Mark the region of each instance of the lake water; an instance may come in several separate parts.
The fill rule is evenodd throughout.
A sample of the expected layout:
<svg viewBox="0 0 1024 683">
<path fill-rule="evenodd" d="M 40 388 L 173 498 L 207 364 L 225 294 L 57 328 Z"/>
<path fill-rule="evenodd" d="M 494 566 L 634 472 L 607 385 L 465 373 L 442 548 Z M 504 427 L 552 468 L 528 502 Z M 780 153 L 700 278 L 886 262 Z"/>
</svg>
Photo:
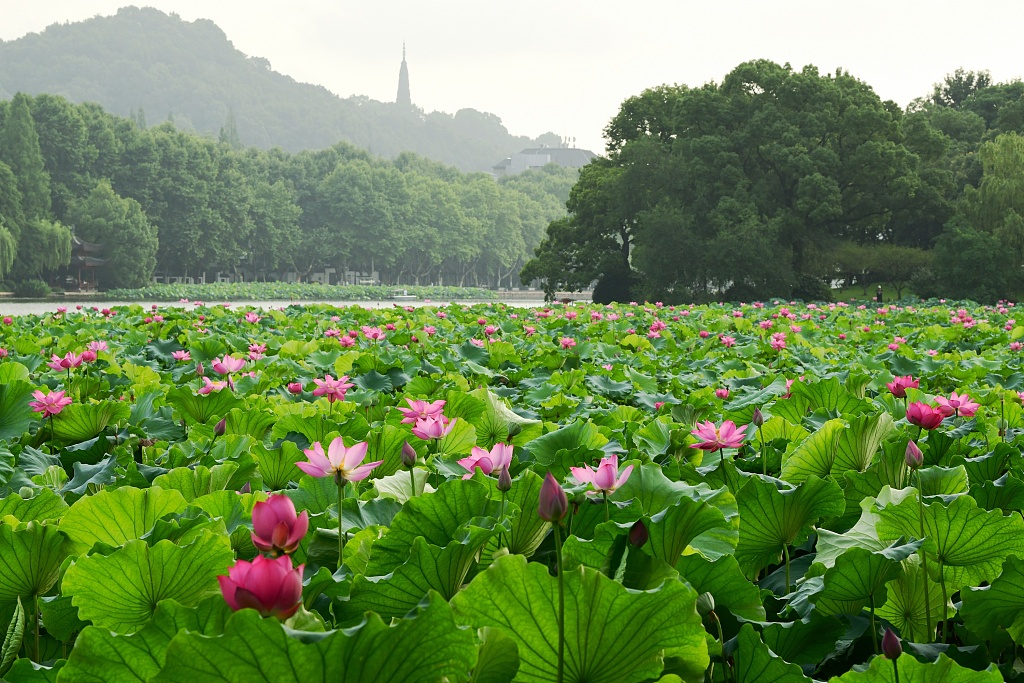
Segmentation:
<svg viewBox="0 0 1024 683">
<path fill-rule="evenodd" d="M 32 300 L 0 299 L 0 315 L 14 316 L 51 313 L 56 311 L 58 307 L 65 307 L 72 312 L 79 304 L 84 308 L 122 308 L 136 303 L 149 310 L 155 304 L 158 308 L 181 307 L 193 307 L 194 303 L 161 302 L 98 300 L 85 297 L 65 297 L 60 299 Z M 339 307 L 356 306 L 372 309 L 412 306 L 419 306 L 485 303 L 502 303 L 512 306 L 524 308 L 542 306 L 544 302 L 538 299 L 515 299 L 505 300 L 497 299 L 485 302 L 477 301 L 425 301 L 421 300 L 403 301 L 384 300 L 374 301 L 258 301 L 248 302 L 244 301 L 230 302 L 231 307 L 279 308 L 294 305 L 325 304 Z M 208 301 L 207 305 L 211 306 L 223 303 Z"/>
</svg>

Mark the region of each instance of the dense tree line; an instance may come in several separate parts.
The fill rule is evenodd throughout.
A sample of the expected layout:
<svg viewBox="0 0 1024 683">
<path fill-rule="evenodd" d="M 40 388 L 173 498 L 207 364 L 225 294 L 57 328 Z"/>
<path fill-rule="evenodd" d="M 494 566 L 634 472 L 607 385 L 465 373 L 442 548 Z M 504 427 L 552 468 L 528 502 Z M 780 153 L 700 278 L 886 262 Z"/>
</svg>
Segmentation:
<svg viewBox="0 0 1024 683">
<path fill-rule="evenodd" d="M 558 144 L 559 137 L 549 133 L 535 140 L 510 134 L 497 116 L 467 108 L 453 114 L 430 112 L 358 96 L 340 98 L 323 87 L 299 82 L 273 70 L 267 60 L 240 53 L 216 24 L 208 20 L 185 21 L 152 8 L 124 7 L 113 16 L 97 17 L 81 22 L 54 24 L 44 31 L 0 44 L 0 100 L 22 91 L 29 94 L 60 93 L 74 102 L 97 102 L 111 113 L 131 117 L 143 127 L 171 120 L 178 129 L 217 135 L 222 129 L 236 143 L 264 148 L 280 147 L 291 152 L 330 147 L 341 140 L 391 159 L 406 150 L 469 171 L 489 171 L 494 164 L 528 146 Z M 394 82 L 397 86 L 400 36 L 396 36 Z M 412 67 L 413 103 L 416 89 L 414 60 Z"/>
<path fill-rule="evenodd" d="M 1024 83 L 993 84 L 987 73 L 957 71 L 905 110 L 879 98 L 869 86 L 843 71 L 822 75 L 812 65 L 799 70 L 762 60 L 741 64 L 721 81 L 700 87 L 662 86 L 627 99 L 606 129 L 609 155 L 584 168 L 568 202 L 569 215 L 555 220 L 521 277 L 544 280 L 547 290 L 580 288 L 597 281 L 597 299 L 659 299 L 668 301 L 745 300 L 775 296 L 827 299 L 836 284 L 889 282 L 901 293 L 907 288 L 922 296 L 972 297 L 984 301 L 1024 292 L 1024 124 Z"/>
<path fill-rule="evenodd" d="M 518 272 L 551 221 L 564 214 L 564 202 L 579 172 L 553 166 L 496 182 L 486 174 L 468 173 L 407 153 L 387 161 L 343 142 L 324 150 L 291 154 L 278 149 L 243 148 L 232 142 L 229 130 L 219 140 L 178 130 L 171 122 L 145 129 L 132 120 L 111 115 L 94 104 L 73 104 L 60 96 L 16 94 L 10 102 L 0 102 L 0 280 L 50 279 L 70 261 L 72 238 L 105 245 L 109 263 L 100 269 L 101 286 L 138 286 L 150 280 L 154 272 L 176 276 L 211 276 L 218 271 L 248 280 L 292 276 L 304 279 L 321 270 L 380 272 L 383 282 L 509 286 L 518 284 Z"/>
</svg>

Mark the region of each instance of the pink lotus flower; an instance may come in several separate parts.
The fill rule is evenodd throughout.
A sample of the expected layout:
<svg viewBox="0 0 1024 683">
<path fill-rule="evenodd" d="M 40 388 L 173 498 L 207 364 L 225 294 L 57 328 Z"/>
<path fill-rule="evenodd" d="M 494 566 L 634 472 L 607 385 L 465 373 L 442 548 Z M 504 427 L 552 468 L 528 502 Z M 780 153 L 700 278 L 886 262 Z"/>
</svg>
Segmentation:
<svg viewBox="0 0 1024 683">
<path fill-rule="evenodd" d="M 8 356 L 8 351 L 6 348 L 0 347 L 0 358 L 7 358 Z"/>
<path fill-rule="evenodd" d="M 536 333 L 536 328 L 532 326 L 528 325 L 524 326 L 524 332 L 525 336 L 529 337 Z"/>
<path fill-rule="evenodd" d="M 89 350 L 98 353 L 102 351 L 108 351 L 109 348 L 106 342 L 101 340 L 97 340 L 89 343 L 88 346 Z"/>
<path fill-rule="evenodd" d="M 363 464 L 367 453 L 368 445 L 365 441 L 346 448 L 341 437 L 336 437 L 329 446 L 326 455 L 320 443 L 316 441 L 310 449 L 305 449 L 304 454 L 308 457 L 308 462 L 299 462 L 295 465 L 309 475 L 316 477 L 323 477 L 332 476 L 338 481 L 359 481 L 366 478 L 382 461 Z"/>
<path fill-rule="evenodd" d="M 710 420 L 698 425 L 690 434 L 701 440 L 697 443 L 689 447 L 713 452 L 725 448 L 741 448 L 745 437 L 744 432 L 748 425 L 737 427 L 731 420 L 725 420 L 720 427 L 716 427 Z"/>
<path fill-rule="evenodd" d="M 52 356 L 48 366 L 53 369 L 59 371 L 69 370 L 72 368 L 80 367 L 83 361 L 81 355 L 69 351 L 63 358 L 54 354 Z"/>
<path fill-rule="evenodd" d="M 538 514 L 542 520 L 554 523 L 560 523 L 568 511 L 568 502 L 566 494 L 556 479 L 548 472 L 542 485 L 539 495 Z"/>
<path fill-rule="evenodd" d="M 922 402 L 911 402 L 907 407 L 906 416 L 909 423 L 920 427 L 926 430 L 932 430 L 939 426 L 944 418 L 942 411 L 938 408 L 932 406 Z"/>
<path fill-rule="evenodd" d="M 344 400 L 347 390 L 355 385 L 348 382 L 349 376 L 342 376 L 335 380 L 331 375 L 325 375 L 324 379 L 313 379 L 317 387 L 313 392 L 313 396 L 326 396 L 328 401 L 332 403 L 339 400 Z"/>
<path fill-rule="evenodd" d="M 709 331 L 705 330 L 701 330 L 699 333 L 699 337 L 703 339 L 707 339 L 710 335 Z"/>
<path fill-rule="evenodd" d="M 513 452 L 513 445 L 505 443 L 497 443 L 488 451 L 482 448 L 474 446 L 470 456 L 457 461 L 468 473 L 462 479 L 470 479 L 473 475 L 474 469 L 478 468 L 486 475 L 505 469 L 510 465 Z"/>
<path fill-rule="evenodd" d="M 356 340 L 348 336 L 343 336 L 338 338 L 339 345 L 344 348 L 348 348 L 352 347 L 356 345 Z"/>
<path fill-rule="evenodd" d="M 418 420 L 412 430 L 414 435 L 423 440 L 436 440 L 441 439 L 451 431 L 457 421 L 457 417 L 446 424 L 443 419 L 427 418 Z"/>
<path fill-rule="evenodd" d="M 228 383 L 225 381 L 212 381 L 207 377 L 203 376 L 204 384 L 197 392 L 198 394 L 205 395 L 209 394 L 213 392 L 222 390 L 228 387 Z"/>
<path fill-rule="evenodd" d="M 293 553 L 308 530 L 308 512 L 304 511 L 298 515 L 291 499 L 284 495 L 272 495 L 266 501 L 256 502 L 252 512 L 253 527 L 252 542 L 260 551 L 276 555 Z"/>
<path fill-rule="evenodd" d="M 428 337 L 432 336 L 437 333 L 436 332 L 436 328 L 433 326 L 431 326 L 427 325 L 429 326 L 424 326 L 423 330 L 426 334 Z"/>
<path fill-rule="evenodd" d="M 946 417 L 956 414 L 966 417 L 973 417 L 980 407 L 978 403 L 971 401 L 969 395 L 965 393 L 960 395 L 953 391 L 949 399 L 941 396 L 936 396 L 935 401 L 938 406 L 938 410 Z"/>
<path fill-rule="evenodd" d="M 284 555 L 274 559 L 258 556 L 251 563 L 239 559 L 228 571 L 228 576 L 217 576 L 224 599 L 234 611 L 250 608 L 256 610 L 264 617 L 272 616 L 282 620 L 289 618 L 297 611 L 301 603 L 303 565 L 293 568 L 291 559 Z"/>
<path fill-rule="evenodd" d="M 911 388 L 918 389 L 921 381 L 909 376 L 898 376 L 894 377 L 893 381 L 886 384 L 892 395 L 897 398 L 906 398 L 906 389 Z"/>
<path fill-rule="evenodd" d="M 79 355 L 84 363 L 91 363 L 97 361 L 97 356 L 96 352 L 90 349 L 86 349 Z"/>
<path fill-rule="evenodd" d="M 736 340 L 734 337 L 726 335 L 722 335 L 720 339 L 721 343 L 728 348 L 733 346 L 736 344 Z"/>
<path fill-rule="evenodd" d="M 232 357 L 226 354 L 222 359 L 214 359 L 211 365 L 215 372 L 222 375 L 225 375 L 240 371 L 245 365 L 245 360 Z"/>
<path fill-rule="evenodd" d="M 729 397 L 730 392 L 728 388 L 720 388 L 715 390 L 716 397 L 723 400 Z"/>
<path fill-rule="evenodd" d="M 261 319 L 261 316 L 254 312 L 250 311 L 245 314 L 245 319 L 247 323 L 254 324 L 258 323 Z"/>
<path fill-rule="evenodd" d="M 624 484 L 628 479 L 633 469 L 631 464 L 619 472 L 618 461 L 618 456 L 614 454 L 601 459 L 595 471 L 588 464 L 581 468 L 574 467 L 570 468 L 572 475 L 579 484 L 590 484 L 594 490 L 588 491 L 588 495 L 595 495 L 599 492 L 606 495 L 612 493 Z"/>
<path fill-rule="evenodd" d="M 293 382 L 287 384 L 287 389 L 290 393 L 295 394 L 300 394 L 303 390 L 303 386 L 301 382 Z"/>
<path fill-rule="evenodd" d="M 1020 341 L 1014 341 L 1009 344 L 1009 349 L 1015 352 L 1020 351 L 1024 346 Z"/>
<path fill-rule="evenodd" d="M 361 328 L 362 332 L 366 339 L 375 342 L 384 340 L 386 337 L 386 333 L 378 327 L 364 326 Z"/>
<path fill-rule="evenodd" d="M 445 400 L 437 400 L 430 403 L 425 401 L 406 398 L 409 408 L 396 406 L 397 410 L 403 414 L 402 424 L 415 424 L 418 420 L 433 419 L 439 419 L 446 421 L 442 413 L 446 402 Z"/>
<path fill-rule="evenodd" d="M 575 347 L 577 343 L 575 339 L 568 337 L 564 337 L 560 339 L 560 344 L 562 349 L 565 350 Z"/>
<path fill-rule="evenodd" d="M 3 324 L 6 325 L 12 325 L 13 323 L 13 318 L 9 316 L 5 316 L 3 319 Z"/>
<path fill-rule="evenodd" d="M 484 340 L 475 338 L 473 338 L 469 340 L 473 345 L 482 348 L 486 345 L 485 344 Z"/>
<path fill-rule="evenodd" d="M 72 404 L 72 399 L 65 396 L 65 391 L 55 391 L 45 395 L 40 389 L 32 393 L 36 401 L 30 401 L 29 404 L 34 412 L 43 413 L 44 418 L 58 414 L 68 405 Z"/>
</svg>

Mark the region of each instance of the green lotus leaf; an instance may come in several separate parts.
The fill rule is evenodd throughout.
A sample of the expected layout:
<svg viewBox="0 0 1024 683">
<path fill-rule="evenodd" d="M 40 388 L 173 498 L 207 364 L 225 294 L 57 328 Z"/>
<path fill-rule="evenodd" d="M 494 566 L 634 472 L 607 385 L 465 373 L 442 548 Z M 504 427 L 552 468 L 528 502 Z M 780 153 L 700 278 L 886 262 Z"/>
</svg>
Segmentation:
<svg viewBox="0 0 1024 683">
<path fill-rule="evenodd" d="M 82 495 L 88 491 L 90 486 L 101 487 L 113 482 L 116 477 L 116 471 L 118 464 L 117 459 L 113 457 L 109 457 L 97 463 L 90 465 L 79 462 L 73 463 L 73 477 L 60 489 L 60 493 L 70 493 Z"/>
<path fill-rule="evenodd" d="M 758 390 L 752 392 L 748 391 L 737 395 L 723 407 L 726 412 L 736 413 L 748 408 L 757 408 L 765 405 L 775 398 L 787 393 L 786 378 L 780 375 L 774 378 L 769 384 Z"/>
<path fill-rule="evenodd" d="M 495 443 L 507 441 L 510 430 L 517 431 L 510 442 L 517 447 L 529 443 L 542 435 L 543 429 L 541 421 L 520 416 L 511 410 L 505 401 L 483 386 L 470 394 L 483 402 L 483 410 L 478 419 L 469 419 L 469 421 L 476 424 L 477 443 L 489 449 Z"/>
<path fill-rule="evenodd" d="M 960 612 L 967 629 L 983 640 L 995 638 L 999 632 L 1005 630 L 1017 645 L 1024 643 L 1024 559 L 1009 557 L 1003 565 L 1000 575 L 988 586 L 980 588 L 970 588 L 961 591 L 962 606 Z"/>
<path fill-rule="evenodd" d="M 621 524 L 611 521 L 596 525 L 593 540 L 581 539 L 572 534 L 563 544 L 563 560 L 568 571 L 582 565 L 597 570 L 628 588 L 640 590 L 653 590 L 670 580 L 677 580 L 679 574 L 670 565 L 631 545 L 627 539 L 631 524 Z"/>
<path fill-rule="evenodd" d="M 35 521 L 40 522 L 60 519 L 69 508 L 63 499 L 52 490 L 48 488 L 42 488 L 30 498 L 24 499 L 16 492 L 0 499 L 0 519 L 10 516 L 21 522 Z"/>
<path fill-rule="evenodd" d="M 199 464 L 193 468 L 183 467 L 175 468 L 164 474 L 157 476 L 151 484 L 154 489 L 174 490 L 180 493 L 186 502 L 192 502 L 198 497 L 217 491 L 224 490 L 239 467 L 235 462 L 226 462 L 209 468 Z"/>
<path fill-rule="evenodd" d="M 223 633 L 224 626 L 232 612 L 221 597 L 214 596 L 203 601 L 193 608 L 187 608 L 172 600 L 163 600 L 157 607 L 152 619 L 135 634 L 118 635 L 104 628 L 89 626 L 81 631 L 60 678 L 71 683 L 145 683 L 158 674 L 165 664 L 167 647 L 175 636 L 183 630 L 206 636 L 217 636 Z"/>
<path fill-rule="evenodd" d="M 382 576 L 395 570 L 407 561 L 416 538 L 421 536 L 425 542 L 441 548 L 447 547 L 462 525 L 476 517 L 485 516 L 489 511 L 496 517 L 500 503 L 490 500 L 486 486 L 475 481 L 458 479 L 443 483 L 436 492 L 419 496 L 408 502 L 392 520 L 387 534 L 373 545 L 366 574 L 373 576 Z"/>
<path fill-rule="evenodd" d="M 63 660 L 59 660 L 51 667 L 38 664 L 26 658 L 18 658 L 3 679 L 7 683 L 55 683 L 65 663 Z"/>
<path fill-rule="evenodd" d="M 887 584 L 887 596 L 886 603 L 875 611 L 877 616 L 888 621 L 903 637 L 916 642 L 932 642 L 935 633 L 929 633 L 927 627 L 928 616 L 926 607 L 931 610 L 931 621 L 933 628 L 941 611 L 942 601 L 942 592 L 940 582 L 932 580 L 927 581 L 928 601 L 926 606 L 924 573 L 916 558 L 912 558 L 904 566 L 904 574 Z"/>
<path fill-rule="evenodd" d="M 806 677 L 799 666 L 788 663 L 774 653 L 762 641 L 750 624 L 744 624 L 739 631 L 735 661 L 735 671 L 737 683 L 758 683 L 764 681 L 775 683 L 810 683 L 811 679 Z"/>
<path fill-rule="evenodd" d="M 650 463 L 634 468 L 629 478 L 609 499 L 619 502 L 633 501 L 638 504 L 641 512 L 646 515 L 651 516 L 675 504 L 684 497 L 696 500 L 706 500 L 716 495 L 716 491 L 705 484 L 692 486 L 684 482 L 678 482 L 670 480 L 659 465 Z"/>
<path fill-rule="evenodd" d="M 207 532 L 189 546 L 180 547 L 165 539 L 149 547 L 144 541 L 129 541 L 108 556 L 95 555 L 80 558 L 66 570 L 62 583 L 62 590 L 71 596 L 81 618 L 101 627 L 121 633 L 134 632 L 150 620 L 160 600 L 172 599 L 187 607 L 197 604 L 204 598 L 218 591 L 217 574 L 224 572 L 234 559 L 228 539 Z"/>
<path fill-rule="evenodd" d="M 864 415 L 850 419 L 848 428 L 841 432 L 836 447 L 836 452 L 831 471 L 832 475 L 850 470 L 863 471 L 867 469 L 884 441 L 896 431 L 890 413 L 882 412 L 874 416 Z"/>
<path fill-rule="evenodd" d="M 352 379 L 353 384 L 362 389 L 375 392 L 389 392 L 393 390 L 393 385 L 391 380 L 388 375 L 379 373 L 375 370 L 371 370 L 366 373 Z"/>
<path fill-rule="evenodd" d="M 466 420 L 457 420 L 446 435 L 441 439 L 437 441 L 437 452 L 439 457 L 460 456 L 469 454 L 476 444 L 477 436 L 476 428 Z"/>
<path fill-rule="evenodd" d="M 834 467 L 840 437 L 843 431 L 847 429 L 843 419 L 834 419 L 827 422 L 799 443 L 794 450 L 784 456 L 780 478 L 791 483 L 800 483 L 812 476 L 821 478 L 829 475 Z"/>
<path fill-rule="evenodd" d="M 40 612 L 47 634 L 64 643 L 69 643 L 73 635 L 83 630 L 87 625 L 78 618 L 78 613 L 69 596 L 57 595 L 42 598 L 39 603 Z"/>
<path fill-rule="evenodd" d="M 186 631 L 180 632 L 171 642 L 166 653 L 166 664 L 153 683 L 365 683 L 435 683 L 442 680 L 462 681 L 477 659 L 473 633 L 457 627 L 450 608 L 438 595 L 431 595 L 429 601 L 414 614 L 389 626 L 372 614 L 359 627 L 325 633 L 306 633 L 291 631 L 272 619 L 262 619 L 253 610 L 241 610 L 229 620 L 222 636 L 212 638 Z"/>
<path fill-rule="evenodd" d="M 979 485 L 975 485 L 970 488 L 969 495 L 978 502 L 979 507 L 989 510 L 1001 510 L 1005 514 L 1011 511 L 1019 511 L 1024 510 L 1024 481 L 1010 476 L 1008 472 L 997 479 L 984 481 Z"/>
<path fill-rule="evenodd" d="M 3 638 L 0 642 L 0 677 L 5 674 L 17 658 L 25 633 L 26 624 L 24 607 L 20 598 L 18 598 L 14 614 Z"/>
<path fill-rule="evenodd" d="M 994 664 L 983 671 L 976 671 L 961 666 L 945 655 L 940 653 L 937 660 L 931 663 L 922 663 L 906 652 L 895 661 L 899 667 L 899 683 L 1001 683 L 1004 679 Z M 870 663 L 869 667 L 863 671 L 849 671 L 841 676 L 831 679 L 833 683 L 895 683 L 894 662 L 882 656 L 876 656 Z"/>
<path fill-rule="evenodd" d="M 35 522 L 29 522 L 16 528 L 6 523 L 0 523 L 0 575 L 0 605 L 14 605 L 20 598 L 25 605 L 34 605 L 34 598 L 45 595 L 57 580 L 61 564 L 68 553 L 67 539 L 55 525 L 46 525 Z"/>
<path fill-rule="evenodd" d="M 761 428 L 752 430 L 753 443 L 758 446 L 763 442 L 770 443 L 778 439 L 784 440 L 793 444 L 798 444 L 811 434 L 801 426 L 793 424 L 778 416 L 774 416 L 765 421 Z"/>
<path fill-rule="evenodd" d="M 130 409 L 128 405 L 119 401 L 104 401 L 100 403 L 72 403 L 53 418 L 53 430 L 55 438 L 72 443 L 79 443 L 93 438 L 100 434 L 110 424 L 116 424 L 127 419 L 130 415 Z"/>
<path fill-rule="evenodd" d="M 374 429 L 367 435 L 368 451 L 366 461 L 384 461 L 372 472 L 375 478 L 390 476 L 402 469 L 401 452 L 406 441 L 416 441 L 415 437 L 411 437 L 407 430 L 391 425 L 385 425 L 380 430 Z"/>
<path fill-rule="evenodd" d="M 728 517 L 710 501 L 700 501 L 684 497 L 673 505 L 652 516 L 649 527 L 650 537 L 649 548 L 653 555 L 671 565 L 675 564 L 689 545 L 712 560 L 734 552 L 739 536 L 740 519 L 735 513 Z M 732 495 L 722 490 L 723 494 L 732 499 Z"/>
<path fill-rule="evenodd" d="M 925 541 L 924 548 L 929 560 L 929 572 L 937 574 L 940 563 L 950 593 L 968 585 L 978 585 L 984 581 L 992 581 L 999 574 L 1002 564 L 1010 554 L 1024 557 L 1024 521 L 1018 516 L 1005 517 L 999 512 L 979 509 L 975 500 L 967 496 L 959 496 L 947 504 L 936 502 L 926 504 L 924 513 Z M 918 496 L 910 495 L 897 504 L 887 505 L 877 510 L 878 520 L 876 527 L 880 540 L 889 542 L 901 537 L 922 537 Z"/>
<path fill-rule="evenodd" d="M 823 617 L 812 610 L 807 618 L 784 623 L 778 622 L 763 625 L 761 636 L 766 645 L 775 653 L 788 662 L 800 665 L 817 665 L 828 655 L 834 651 L 838 640 L 843 637 L 847 630 L 845 623 L 836 617 Z"/>
<path fill-rule="evenodd" d="M 849 392 L 842 384 L 837 376 L 815 382 L 798 382 L 793 385 L 792 390 L 794 397 L 805 397 L 808 401 L 808 407 L 811 412 L 822 409 L 848 416 L 871 411 L 872 405 L 868 400 L 858 398 Z"/>
<path fill-rule="evenodd" d="M 272 491 L 277 491 L 287 488 L 290 482 L 299 480 L 303 473 L 294 463 L 307 461 L 306 455 L 293 442 L 284 440 L 278 448 L 268 448 L 259 442 L 253 445 L 252 454 L 257 463 L 257 468 L 266 488 Z"/>
<path fill-rule="evenodd" d="M 227 416 L 232 409 L 242 407 L 245 403 L 229 389 L 214 391 L 206 395 L 196 394 L 189 386 L 179 386 L 169 390 L 166 396 L 166 402 L 174 407 L 189 425 L 198 424 L 208 424 L 213 418 Z"/>
<path fill-rule="evenodd" d="M 409 561 L 388 575 L 374 577 L 356 576 L 353 581 L 349 601 L 335 605 L 339 623 L 352 623 L 362 618 L 365 612 L 373 611 L 385 619 L 402 617 L 416 607 L 430 591 L 435 591 L 448 601 L 459 591 L 467 574 L 476 561 L 480 550 L 498 530 L 493 528 L 470 527 L 464 536 L 442 548 L 428 543 L 421 536 L 413 541 Z"/>
<path fill-rule="evenodd" d="M 920 486 L 926 496 L 955 495 L 967 493 L 969 488 L 967 471 L 963 465 L 950 468 L 935 466 L 925 468 L 918 470 L 917 474 L 921 478 L 919 484 L 917 476 L 913 477 L 913 483 Z"/>
<path fill-rule="evenodd" d="M 756 573 L 770 564 L 778 563 L 786 546 L 802 542 L 813 525 L 820 520 L 841 515 L 845 507 L 841 488 L 833 481 L 812 476 L 798 486 L 780 490 L 774 483 L 755 477 L 749 478 L 737 496 L 740 515 L 740 534 L 735 556 L 748 576 Z"/>
<path fill-rule="evenodd" d="M 709 662 L 703 628 L 695 610 L 696 592 L 680 581 L 666 581 L 658 590 L 632 592 L 597 571 L 583 567 L 565 573 L 565 683 L 633 683 L 660 676 L 665 657 L 678 657 L 695 672 L 703 671 Z M 557 678 L 558 604 L 557 581 L 540 563 L 528 563 L 524 558 L 510 555 L 497 560 L 451 601 L 459 619 L 477 627 L 499 628 L 514 639 L 519 649 L 520 666 L 516 681 L 549 683 Z M 630 643 L 628 657 L 611 643 Z"/>
<path fill-rule="evenodd" d="M 858 547 L 850 548 L 835 560 L 835 564 L 824 573 L 824 590 L 810 598 L 817 610 L 825 616 L 844 614 L 858 615 L 866 606 L 876 609 L 884 604 L 886 599 L 886 584 L 902 575 L 902 561 L 918 551 L 923 541 L 918 540 L 903 544 L 894 544 L 877 552 Z"/>
<path fill-rule="evenodd" d="M 518 648 L 514 640 L 499 629 L 484 628 L 479 630 L 482 644 L 479 649 L 477 662 L 474 668 L 470 683 L 511 683 L 517 674 L 519 666 Z"/>
<path fill-rule="evenodd" d="M 68 537 L 76 554 L 86 553 L 97 542 L 116 547 L 128 541 L 138 539 L 151 530 L 156 521 L 165 515 L 178 513 L 184 510 L 187 504 L 185 498 L 177 490 L 160 488 L 139 489 L 132 487 L 123 487 L 118 489 L 104 490 L 94 495 L 81 498 L 65 513 L 60 522 L 60 528 Z"/>
<path fill-rule="evenodd" d="M 36 388 L 30 383 L 19 379 L 0 383 L 0 441 L 5 440 L 9 441 L 21 436 L 32 424 L 35 414 L 28 404 Z"/>
<path fill-rule="evenodd" d="M 17 362 L 8 361 L 0 365 L 0 384 L 7 384 L 14 381 L 30 381 L 30 370 L 24 365 Z"/>
<path fill-rule="evenodd" d="M 680 572 L 680 577 L 692 586 L 698 594 L 709 593 L 715 598 L 716 610 L 726 609 L 737 617 L 752 621 L 764 621 L 765 611 L 758 588 L 746 580 L 734 555 L 726 555 L 712 562 L 697 554 L 682 556 L 676 563 L 675 567 Z"/>
<path fill-rule="evenodd" d="M 667 418 L 660 418 L 650 421 L 631 435 L 637 448 L 649 458 L 654 459 L 668 452 L 671 442 L 671 420 Z"/>
<path fill-rule="evenodd" d="M 540 491 L 544 478 L 531 470 L 525 470 L 513 480 L 511 489 L 506 493 L 505 523 L 510 526 L 509 531 L 503 532 L 501 539 L 503 545 L 508 548 L 510 553 L 531 557 L 547 536 L 550 526 L 537 513 Z M 497 490 L 495 477 L 478 477 L 489 489 L 491 498 L 496 500 L 501 498 L 501 493 Z M 497 550 L 497 537 L 488 545 L 491 550 Z"/>
<path fill-rule="evenodd" d="M 601 449 L 609 440 L 601 434 L 599 428 L 594 423 L 577 420 L 571 424 L 556 430 L 530 441 L 526 447 L 533 459 L 541 465 L 548 466 L 555 462 L 558 452 L 562 450 L 573 450 L 581 447 L 592 450 Z"/>
<path fill-rule="evenodd" d="M 228 413 L 225 422 L 225 434 L 235 434 L 252 436 L 256 441 L 261 441 L 276 421 L 276 416 L 265 410 L 232 408 Z"/>
</svg>

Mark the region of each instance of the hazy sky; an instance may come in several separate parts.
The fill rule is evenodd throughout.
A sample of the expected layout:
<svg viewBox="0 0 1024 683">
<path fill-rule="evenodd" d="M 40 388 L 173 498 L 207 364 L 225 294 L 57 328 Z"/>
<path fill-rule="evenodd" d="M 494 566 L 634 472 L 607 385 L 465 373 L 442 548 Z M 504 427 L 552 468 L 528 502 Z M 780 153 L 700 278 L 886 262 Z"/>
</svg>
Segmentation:
<svg viewBox="0 0 1024 683">
<path fill-rule="evenodd" d="M 403 39 L 407 44 L 413 102 L 427 110 L 455 111 L 466 106 L 499 115 L 511 133 L 535 136 L 546 131 L 577 137 L 577 146 L 603 151 L 602 131 L 624 98 L 665 82 L 697 85 L 720 78 L 742 61 L 763 57 L 798 67 L 812 62 L 824 73 L 843 68 L 874 87 L 880 96 L 904 104 L 929 92 L 932 84 L 958 67 L 989 70 L 997 82 L 1024 76 L 1024 53 L 1019 29 L 1024 22 L 1024 1 L 996 0 L 980 6 L 946 0 L 733 0 L 618 2 L 599 0 L 519 0 L 499 3 L 486 0 L 290 0 L 153 0 L 147 4 L 190 20 L 207 17 L 219 25 L 240 51 L 269 59 L 274 69 L 304 82 L 319 83 L 341 96 L 359 94 L 387 102 L 395 99 Z M 114 13 L 124 3 L 113 0 L 0 0 L 0 39 L 10 40 L 55 23 Z"/>
</svg>

